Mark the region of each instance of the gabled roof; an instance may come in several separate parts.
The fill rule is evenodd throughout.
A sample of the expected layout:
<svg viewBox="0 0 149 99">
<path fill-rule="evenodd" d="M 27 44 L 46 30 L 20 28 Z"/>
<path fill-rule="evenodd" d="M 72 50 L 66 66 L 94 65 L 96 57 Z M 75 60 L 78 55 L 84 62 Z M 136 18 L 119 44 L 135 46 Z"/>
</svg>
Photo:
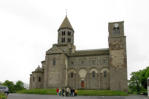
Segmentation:
<svg viewBox="0 0 149 99">
<path fill-rule="evenodd" d="M 45 53 L 48 55 L 53 54 L 57 54 L 64 53 L 63 50 L 62 50 L 55 45 L 52 45 L 54 46 Z"/>
<path fill-rule="evenodd" d="M 72 26 L 71 25 L 67 16 L 66 16 L 59 28 L 58 31 L 59 29 L 68 28 L 73 30 Z"/>
</svg>

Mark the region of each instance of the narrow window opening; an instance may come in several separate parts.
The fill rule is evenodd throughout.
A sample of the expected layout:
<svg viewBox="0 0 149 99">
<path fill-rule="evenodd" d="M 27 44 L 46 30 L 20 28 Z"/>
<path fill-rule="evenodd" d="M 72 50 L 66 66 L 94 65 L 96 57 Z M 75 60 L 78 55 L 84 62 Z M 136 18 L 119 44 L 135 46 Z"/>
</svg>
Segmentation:
<svg viewBox="0 0 149 99">
<path fill-rule="evenodd" d="M 69 38 L 66 40 L 69 42 L 71 42 L 71 39 Z"/>
<path fill-rule="evenodd" d="M 53 62 L 53 66 L 57 65 L 56 64 L 56 61 L 54 57 Z"/>
<path fill-rule="evenodd" d="M 71 74 L 71 78 L 73 78 L 73 71 Z"/>
<path fill-rule="evenodd" d="M 69 32 L 68 30 L 68 36 L 72 35 L 71 34 L 70 30 Z"/>
<path fill-rule="evenodd" d="M 65 31 L 62 31 L 62 36 L 66 35 L 65 34 Z"/>
<path fill-rule="evenodd" d="M 65 42 L 65 38 L 62 38 L 62 42 Z"/>
<path fill-rule="evenodd" d="M 92 77 L 95 78 L 95 71 L 92 72 Z"/>
<path fill-rule="evenodd" d="M 40 78 L 39 76 L 38 81 L 41 82 L 41 77 Z"/>
<path fill-rule="evenodd" d="M 120 29 L 118 24 L 114 24 L 113 31 L 113 33 L 118 34 L 120 33 Z"/>
<path fill-rule="evenodd" d="M 104 72 L 104 76 L 106 79 L 107 75 L 107 72 L 105 70 Z"/>
</svg>

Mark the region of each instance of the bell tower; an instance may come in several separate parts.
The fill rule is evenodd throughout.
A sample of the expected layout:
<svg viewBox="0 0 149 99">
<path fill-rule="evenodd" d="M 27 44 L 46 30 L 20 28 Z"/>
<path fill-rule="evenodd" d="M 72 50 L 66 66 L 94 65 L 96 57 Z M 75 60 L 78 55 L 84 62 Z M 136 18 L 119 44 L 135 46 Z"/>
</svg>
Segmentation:
<svg viewBox="0 0 149 99">
<path fill-rule="evenodd" d="M 64 44 L 69 44 L 73 45 L 74 43 L 74 31 L 71 25 L 67 16 L 66 16 L 59 28 L 58 31 L 58 44 L 62 45 L 61 44 L 63 45 Z"/>
<path fill-rule="evenodd" d="M 110 71 L 110 89 L 113 90 L 117 90 L 126 91 L 126 93 L 128 89 L 127 80 L 127 63 L 126 46 L 126 36 L 124 34 L 124 22 L 122 21 L 120 22 L 115 22 L 109 23 L 109 27 L 108 25 L 109 31 L 109 49 L 110 57 L 109 61 Z"/>
</svg>

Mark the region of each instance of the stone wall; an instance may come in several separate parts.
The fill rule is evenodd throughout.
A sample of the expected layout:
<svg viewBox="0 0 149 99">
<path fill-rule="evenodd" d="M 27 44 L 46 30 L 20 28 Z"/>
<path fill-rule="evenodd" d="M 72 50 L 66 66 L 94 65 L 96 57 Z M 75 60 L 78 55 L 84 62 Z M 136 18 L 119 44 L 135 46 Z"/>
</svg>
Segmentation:
<svg viewBox="0 0 149 99">
<path fill-rule="evenodd" d="M 68 63 L 68 82 L 69 86 L 76 88 L 83 89 L 109 89 L 109 56 L 107 55 L 101 55 L 97 56 L 87 56 L 73 57 L 69 57 L 68 60 L 69 60 Z M 104 77 L 104 71 L 106 71 L 106 77 Z M 84 87 L 80 85 L 84 82 Z M 72 78 L 72 74 L 73 72 L 73 76 Z M 94 71 L 94 75 L 93 73 Z"/>
<path fill-rule="evenodd" d="M 57 88 L 61 87 L 60 88 L 65 86 L 66 82 L 66 61 L 67 57 L 63 54 L 50 54 L 52 55 L 47 55 L 46 58 L 46 65 L 47 71 L 45 72 L 47 75 L 47 84 L 46 88 Z"/>
<path fill-rule="evenodd" d="M 44 79 L 43 74 L 42 72 L 33 72 L 31 76 L 30 77 L 30 89 L 39 88 L 43 88 L 43 84 L 44 80 L 43 77 Z"/>
<path fill-rule="evenodd" d="M 106 89 L 128 91 L 127 78 L 127 65 L 126 44 L 126 38 L 124 35 L 124 27 L 123 22 L 112 22 L 114 23 L 109 23 L 109 49 L 83 50 L 77 51 L 76 52 L 74 44 L 73 46 L 74 40 L 74 32 L 72 28 L 65 28 L 60 28 L 58 31 L 58 44 L 54 44 L 52 48 L 49 49 L 46 53 L 45 61 L 42 62 L 42 68 L 38 68 L 33 72 L 32 73 L 30 77 L 30 88 L 61 88 L 67 86 L 69 86 L 73 88 L 82 89 Z M 67 41 L 62 41 L 63 37 Z M 70 36 L 68 32 L 72 32 Z M 65 30 L 65 35 L 61 32 L 64 32 Z M 67 40 L 71 38 L 71 41 Z M 40 79 L 39 81 L 39 77 L 41 77 Z M 41 71 L 39 72 L 36 71 Z"/>
<path fill-rule="evenodd" d="M 126 46 L 126 37 L 124 35 L 124 27 L 123 23 L 125 22 L 112 22 L 114 23 L 109 23 L 109 48 L 110 56 L 109 60 L 110 70 L 110 89 L 113 90 L 117 90 L 126 91 L 127 93 L 128 89 L 127 74 L 127 63 Z"/>
</svg>

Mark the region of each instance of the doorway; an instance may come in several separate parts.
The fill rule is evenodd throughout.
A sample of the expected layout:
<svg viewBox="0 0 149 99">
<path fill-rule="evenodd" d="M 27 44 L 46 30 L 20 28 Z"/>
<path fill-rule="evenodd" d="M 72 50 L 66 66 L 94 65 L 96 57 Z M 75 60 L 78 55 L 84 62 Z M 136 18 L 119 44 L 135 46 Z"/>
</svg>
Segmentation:
<svg viewBox="0 0 149 99">
<path fill-rule="evenodd" d="M 85 87 L 85 83 L 83 79 L 81 82 L 81 88 L 84 88 Z"/>
</svg>

